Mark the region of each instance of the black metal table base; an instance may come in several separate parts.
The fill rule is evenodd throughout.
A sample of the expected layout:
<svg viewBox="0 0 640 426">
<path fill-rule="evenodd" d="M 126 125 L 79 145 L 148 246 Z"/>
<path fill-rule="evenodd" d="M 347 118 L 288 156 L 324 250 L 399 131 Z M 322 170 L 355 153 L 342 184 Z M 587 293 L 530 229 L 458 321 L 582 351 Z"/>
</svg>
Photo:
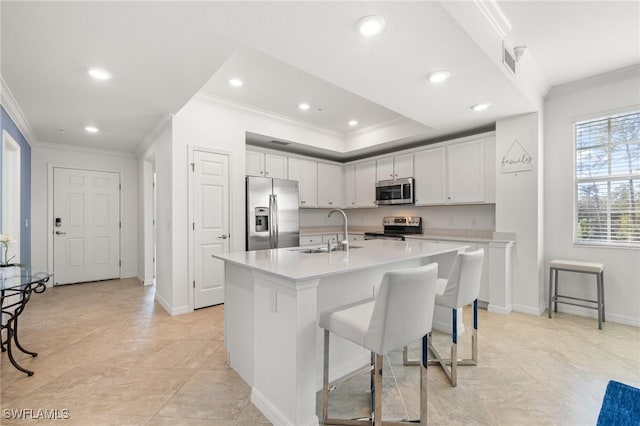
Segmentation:
<svg viewBox="0 0 640 426">
<path fill-rule="evenodd" d="M 17 369 L 25 373 L 29 376 L 33 376 L 34 372 L 25 368 L 18 364 L 13 355 L 12 349 L 14 345 L 20 351 L 33 357 L 38 357 L 37 353 L 24 348 L 20 342 L 18 336 L 18 319 L 30 299 L 32 293 L 43 293 L 46 289 L 46 283 L 49 279 L 48 275 L 30 283 L 16 287 L 0 290 L 0 301 L 2 320 L 0 324 L 0 332 L 6 330 L 6 337 L 4 340 L 0 339 L 1 352 L 6 352 L 10 362 Z M 17 298 L 17 300 L 11 300 L 11 298 Z"/>
</svg>

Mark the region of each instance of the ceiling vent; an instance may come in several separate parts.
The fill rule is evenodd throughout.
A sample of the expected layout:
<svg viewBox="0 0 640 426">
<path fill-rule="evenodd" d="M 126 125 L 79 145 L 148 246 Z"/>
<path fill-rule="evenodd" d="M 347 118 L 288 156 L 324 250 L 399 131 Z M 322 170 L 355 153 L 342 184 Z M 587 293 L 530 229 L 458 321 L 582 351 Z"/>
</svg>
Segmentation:
<svg viewBox="0 0 640 426">
<path fill-rule="evenodd" d="M 516 74 L 516 60 L 512 53 L 511 54 L 512 50 L 508 48 L 507 47 L 503 40 L 502 47 L 502 61 L 505 66 L 512 74 Z"/>
</svg>

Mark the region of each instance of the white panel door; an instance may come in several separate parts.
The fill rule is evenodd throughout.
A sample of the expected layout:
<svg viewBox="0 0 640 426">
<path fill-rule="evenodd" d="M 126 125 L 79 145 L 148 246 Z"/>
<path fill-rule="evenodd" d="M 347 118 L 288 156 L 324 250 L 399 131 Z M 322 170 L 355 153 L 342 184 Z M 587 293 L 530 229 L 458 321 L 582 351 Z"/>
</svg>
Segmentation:
<svg viewBox="0 0 640 426">
<path fill-rule="evenodd" d="M 229 160 L 227 155 L 195 150 L 193 150 L 193 204 L 194 220 L 193 224 L 194 282 L 194 309 L 200 308 L 217 304 L 224 303 L 224 262 L 213 258 L 212 254 L 224 253 L 229 251 Z"/>
<path fill-rule="evenodd" d="M 54 228 L 54 285 L 119 278 L 120 272 L 120 177 L 118 173 L 60 168 L 54 168 Z"/>
</svg>

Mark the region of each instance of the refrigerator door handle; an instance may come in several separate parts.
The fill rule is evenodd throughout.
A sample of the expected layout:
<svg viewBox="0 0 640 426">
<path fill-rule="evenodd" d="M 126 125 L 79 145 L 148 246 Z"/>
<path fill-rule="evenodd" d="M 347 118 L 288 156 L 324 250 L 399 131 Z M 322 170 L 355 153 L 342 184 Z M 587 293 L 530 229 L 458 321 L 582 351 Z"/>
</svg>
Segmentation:
<svg viewBox="0 0 640 426">
<path fill-rule="evenodd" d="M 270 193 L 269 198 L 269 213 L 268 218 L 269 222 L 268 226 L 269 230 L 269 248 L 274 248 L 274 195 Z"/>
<path fill-rule="evenodd" d="M 278 205 L 277 196 L 275 193 L 273 196 L 274 217 L 274 221 L 273 223 L 275 244 L 274 248 L 279 248 L 279 218 Z"/>
</svg>

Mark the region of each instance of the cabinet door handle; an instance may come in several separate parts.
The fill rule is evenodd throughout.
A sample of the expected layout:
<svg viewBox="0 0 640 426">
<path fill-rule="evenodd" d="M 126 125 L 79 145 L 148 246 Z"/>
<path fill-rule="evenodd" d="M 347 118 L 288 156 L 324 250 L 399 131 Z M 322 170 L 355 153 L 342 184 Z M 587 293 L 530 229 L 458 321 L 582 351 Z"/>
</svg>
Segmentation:
<svg viewBox="0 0 640 426">
<path fill-rule="evenodd" d="M 56 235 L 65 235 L 66 233 L 67 232 L 56 231 Z"/>
<path fill-rule="evenodd" d="M 307 202 L 303 200 L 300 201 L 301 204 L 305 204 Z"/>
<path fill-rule="evenodd" d="M 333 202 L 328 202 L 329 205 L 333 205 Z"/>
<path fill-rule="evenodd" d="M 228 237 L 228 235 L 227 234 L 223 234 L 218 237 L 216 238 L 221 239 L 227 239 Z"/>
</svg>

